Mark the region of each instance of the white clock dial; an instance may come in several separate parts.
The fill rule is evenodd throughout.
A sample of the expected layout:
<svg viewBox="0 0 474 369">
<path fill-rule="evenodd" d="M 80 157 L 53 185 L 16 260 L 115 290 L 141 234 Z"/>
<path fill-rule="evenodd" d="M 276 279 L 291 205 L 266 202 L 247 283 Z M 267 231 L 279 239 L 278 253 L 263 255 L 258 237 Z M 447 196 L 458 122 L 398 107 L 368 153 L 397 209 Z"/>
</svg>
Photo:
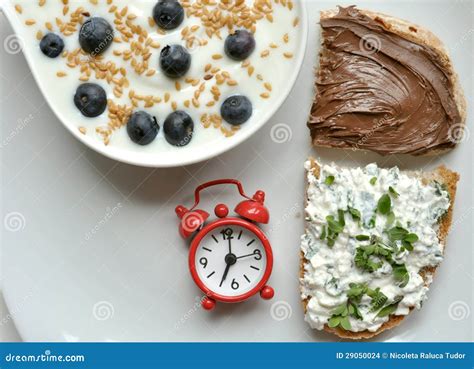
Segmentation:
<svg viewBox="0 0 474 369">
<path fill-rule="evenodd" d="M 246 228 L 236 225 L 224 225 L 214 229 L 204 236 L 197 249 L 195 259 L 195 267 L 200 279 L 209 289 L 215 293 L 226 296 L 237 296 L 245 293 L 251 290 L 260 282 L 263 277 L 267 263 L 267 258 L 265 249 L 259 238 L 252 232 Z"/>
</svg>

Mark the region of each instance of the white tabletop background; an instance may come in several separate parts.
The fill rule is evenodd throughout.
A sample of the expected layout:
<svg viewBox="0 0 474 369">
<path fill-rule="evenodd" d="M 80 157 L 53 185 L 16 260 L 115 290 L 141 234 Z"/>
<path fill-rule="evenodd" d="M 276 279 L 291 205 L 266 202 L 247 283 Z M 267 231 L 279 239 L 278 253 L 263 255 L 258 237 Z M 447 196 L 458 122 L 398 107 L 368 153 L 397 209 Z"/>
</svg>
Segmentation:
<svg viewBox="0 0 474 369">
<path fill-rule="evenodd" d="M 12 319 L 25 340 L 42 341 L 46 340 L 209 341 L 314 341 L 333 340 L 332 336 L 311 331 L 304 322 L 298 295 L 298 257 L 299 237 L 303 230 L 303 163 L 308 154 L 347 165 L 363 165 L 375 160 L 383 166 L 398 165 L 403 169 L 430 169 L 444 163 L 461 174 L 452 232 L 448 239 L 447 255 L 437 274 L 427 302 L 421 311 L 413 314 L 399 327 L 379 336 L 378 340 L 407 341 L 472 341 L 473 238 L 472 134 L 473 30 L 473 1 L 357 1 L 360 6 L 398 16 L 430 28 L 444 41 L 453 58 L 469 103 L 468 129 L 464 141 L 454 151 L 441 157 L 417 158 L 313 149 L 310 144 L 306 121 L 312 98 L 314 65 L 316 60 L 318 11 L 346 2 L 320 1 L 308 3 L 310 26 L 307 52 L 302 71 L 288 100 L 266 126 L 242 145 L 214 159 L 191 166 L 172 169 L 150 169 L 121 164 L 100 156 L 75 140 L 55 117 L 41 95 L 21 53 L 0 46 L 0 92 L 2 211 L 2 286 L 10 311 L 0 301 L 0 339 L 18 340 Z M 265 190 L 272 223 L 264 228 L 272 243 L 276 261 L 271 283 L 277 292 L 273 301 L 252 300 L 235 306 L 219 306 L 211 314 L 196 308 L 196 300 L 201 295 L 187 274 L 187 244 L 179 238 L 173 208 L 180 203 L 189 203 L 196 184 L 219 177 L 235 177 L 241 179 L 247 191 Z M 205 199 L 209 211 L 218 201 L 233 204 L 238 200 L 232 188 L 209 192 Z M 2 41 L 11 36 L 12 30 L 4 17 L 0 14 L 0 37 Z M 104 223 L 108 211 L 120 203 L 120 210 Z M 90 238 L 86 234 L 98 224 L 100 229 Z M 4 226 L 12 220 L 17 220 L 16 226 Z"/>
</svg>

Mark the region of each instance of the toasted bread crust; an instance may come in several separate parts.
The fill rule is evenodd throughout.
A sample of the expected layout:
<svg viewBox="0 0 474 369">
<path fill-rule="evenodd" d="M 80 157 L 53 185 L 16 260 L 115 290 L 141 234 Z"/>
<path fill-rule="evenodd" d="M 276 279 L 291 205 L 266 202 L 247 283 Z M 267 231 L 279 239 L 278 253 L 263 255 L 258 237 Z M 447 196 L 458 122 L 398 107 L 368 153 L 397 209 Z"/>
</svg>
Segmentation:
<svg viewBox="0 0 474 369">
<path fill-rule="evenodd" d="M 439 224 L 438 234 L 438 238 L 443 246 L 443 255 L 446 245 L 446 241 L 452 221 L 453 207 L 456 195 L 457 183 L 459 180 L 459 174 L 450 170 L 444 166 L 440 166 L 435 170 L 431 172 L 415 172 L 406 174 L 417 176 L 421 176 L 422 181 L 425 183 L 435 180 L 445 185 L 451 199 L 449 208 L 447 212 L 442 218 Z M 353 332 L 344 330 L 340 328 L 331 328 L 327 325 L 323 326 L 325 331 L 336 335 L 341 338 L 354 340 L 367 339 L 371 338 L 381 333 L 386 330 L 393 328 L 400 324 L 405 317 L 404 315 L 390 315 L 389 320 L 382 325 L 378 330 L 374 332 L 367 331 Z M 435 273 L 437 267 L 427 267 L 420 272 L 425 281 L 425 285 L 429 286 L 429 280 Z M 310 158 L 312 174 L 319 179 L 321 168 L 314 158 Z M 300 279 L 304 278 L 304 270 L 305 260 L 303 252 L 300 251 Z M 309 298 L 302 300 L 304 312 L 306 314 Z M 308 199 L 304 200 L 307 204 Z M 410 313 L 413 309 L 413 308 L 410 309 Z"/>
<path fill-rule="evenodd" d="M 466 122 L 467 110 L 467 102 L 457 74 L 453 66 L 450 58 L 444 45 L 438 37 L 428 29 L 413 23 L 388 15 L 382 13 L 359 9 L 359 11 L 382 25 L 388 30 L 401 36 L 409 40 L 430 48 L 438 55 L 440 64 L 448 70 L 448 77 L 453 87 L 453 96 L 461 117 L 460 125 L 464 126 Z M 331 18 L 338 14 L 338 9 L 320 11 L 320 19 L 326 19 Z M 454 148 L 436 149 L 430 150 L 419 156 L 431 156 L 445 153 L 453 149 Z M 345 149 L 348 150 L 367 151 L 357 147 Z M 317 146 L 332 148 L 333 146 L 329 145 L 325 145 L 318 142 Z M 320 73 L 317 69 L 316 73 Z"/>
</svg>

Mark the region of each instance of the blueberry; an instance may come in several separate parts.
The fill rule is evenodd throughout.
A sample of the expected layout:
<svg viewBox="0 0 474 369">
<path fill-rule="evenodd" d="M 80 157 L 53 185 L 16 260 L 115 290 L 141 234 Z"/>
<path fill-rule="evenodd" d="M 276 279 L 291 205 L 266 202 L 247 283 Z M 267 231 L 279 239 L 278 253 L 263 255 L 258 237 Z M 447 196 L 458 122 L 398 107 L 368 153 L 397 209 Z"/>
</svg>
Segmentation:
<svg viewBox="0 0 474 369">
<path fill-rule="evenodd" d="M 103 113 L 106 108 L 107 104 L 107 98 L 105 90 L 100 86 L 96 84 L 92 83 L 84 83 L 78 87 L 74 96 L 74 102 L 76 106 L 81 112 L 84 116 L 89 117 L 94 117 L 98 116 Z"/>
<path fill-rule="evenodd" d="M 254 51 L 256 43 L 252 33 L 245 30 L 237 30 L 232 34 L 228 35 L 225 41 L 224 50 L 227 56 L 232 59 L 236 60 L 241 61 L 249 57 L 252 52 Z"/>
<path fill-rule="evenodd" d="M 156 120 L 156 118 L 147 113 L 143 111 L 137 111 L 132 114 L 127 124 L 127 132 L 131 140 L 135 143 L 141 145 L 145 145 L 150 144 L 154 140 L 158 133 L 160 127 Z"/>
<path fill-rule="evenodd" d="M 177 146 L 184 146 L 188 144 L 191 140 L 193 135 L 194 123 L 192 119 L 186 112 L 182 111 L 176 111 L 170 114 L 169 114 L 164 123 L 163 127 L 166 140 L 171 144 Z"/>
<path fill-rule="evenodd" d="M 160 54 L 160 64 L 161 68 L 165 75 L 171 78 L 177 78 L 181 77 L 186 74 L 190 67 L 191 63 L 191 56 L 185 48 L 179 45 L 168 45 L 163 48 Z"/>
<path fill-rule="evenodd" d="M 40 40 L 40 48 L 43 54 L 51 58 L 55 58 L 60 55 L 64 48 L 64 42 L 61 37 L 54 33 L 48 33 Z"/>
<path fill-rule="evenodd" d="M 79 33 L 79 42 L 82 49 L 93 56 L 101 54 L 111 45 L 114 37 L 114 32 L 112 27 L 104 18 L 94 17 L 85 21 L 82 26 Z"/>
<path fill-rule="evenodd" d="M 184 18 L 184 9 L 178 1 L 174 0 L 161 0 L 153 7 L 153 18 L 156 24 L 162 29 L 169 30 L 177 28 L 182 22 Z"/>
<path fill-rule="evenodd" d="M 252 104 L 249 99 L 245 96 L 241 95 L 235 95 L 229 97 L 225 100 L 221 106 L 220 112 L 223 119 L 227 122 L 233 125 L 239 125 L 245 122 L 249 119 L 252 114 Z"/>
</svg>

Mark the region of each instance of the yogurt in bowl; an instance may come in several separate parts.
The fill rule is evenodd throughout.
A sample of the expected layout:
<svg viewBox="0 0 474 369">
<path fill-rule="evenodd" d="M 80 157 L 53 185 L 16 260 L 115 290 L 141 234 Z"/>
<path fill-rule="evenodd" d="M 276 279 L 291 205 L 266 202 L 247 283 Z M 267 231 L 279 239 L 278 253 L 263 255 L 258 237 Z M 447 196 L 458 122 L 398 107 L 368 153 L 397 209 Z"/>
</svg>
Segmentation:
<svg viewBox="0 0 474 369">
<path fill-rule="evenodd" d="M 4 5 L 4 10 L 22 44 L 29 65 L 47 101 L 65 126 L 79 139 L 95 150 L 113 159 L 142 166 L 165 167 L 195 163 L 217 155 L 237 145 L 258 130 L 282 104 L 295 82 L 305 51 L 307 28 L 306 12 L 301 1 L 277 0 L 179 0 L 184 17 L 181 21 L 171 18 L 173 29 L 165 29 L 157 23 L 156 1 L 92 0 L 87 1 L 45 0 L 33 1 L 9 0 Z M 98 85 L 105 93 L 106 101 L 103 112 L 93 117 L 85 116 L 73 99 L 79 86 L 87 83 Z M 177 45 L 184 49 L 190 60 L 190 65 L 183 75 L 170 77 L 161 63 L 168 45 Z M 92 19 L 102 19 L 113 31 L 105 34 L 103 42 L 86 51 L 79 39 L 81 27 Z M 244 59 L 236 61 L 224 46 L 228 37 L 244 30 L 253 37 L 255 44 L 253 51 Z M 222 104 L 231 96 L 244 96 L 251 104 L 251 115 L 243 121 L 234 121 L 222 112 Z M 137 144 L 128 128 L 131 116 L 137 112 L 144 112 L 151 118 L 145 123 L 154 127 L 153 137 L 148 136 L 145 144 Z M 175 111 L 184 112 L 188 120 L 186 127 L 187 136 L 178 142 L 169 139 L 175 127 L 165 122 Z M 57 34 L 64 45 L 58 57 L 47 57 L 40 47 L 41 40 L 50 33 Z"/>
</svg>

